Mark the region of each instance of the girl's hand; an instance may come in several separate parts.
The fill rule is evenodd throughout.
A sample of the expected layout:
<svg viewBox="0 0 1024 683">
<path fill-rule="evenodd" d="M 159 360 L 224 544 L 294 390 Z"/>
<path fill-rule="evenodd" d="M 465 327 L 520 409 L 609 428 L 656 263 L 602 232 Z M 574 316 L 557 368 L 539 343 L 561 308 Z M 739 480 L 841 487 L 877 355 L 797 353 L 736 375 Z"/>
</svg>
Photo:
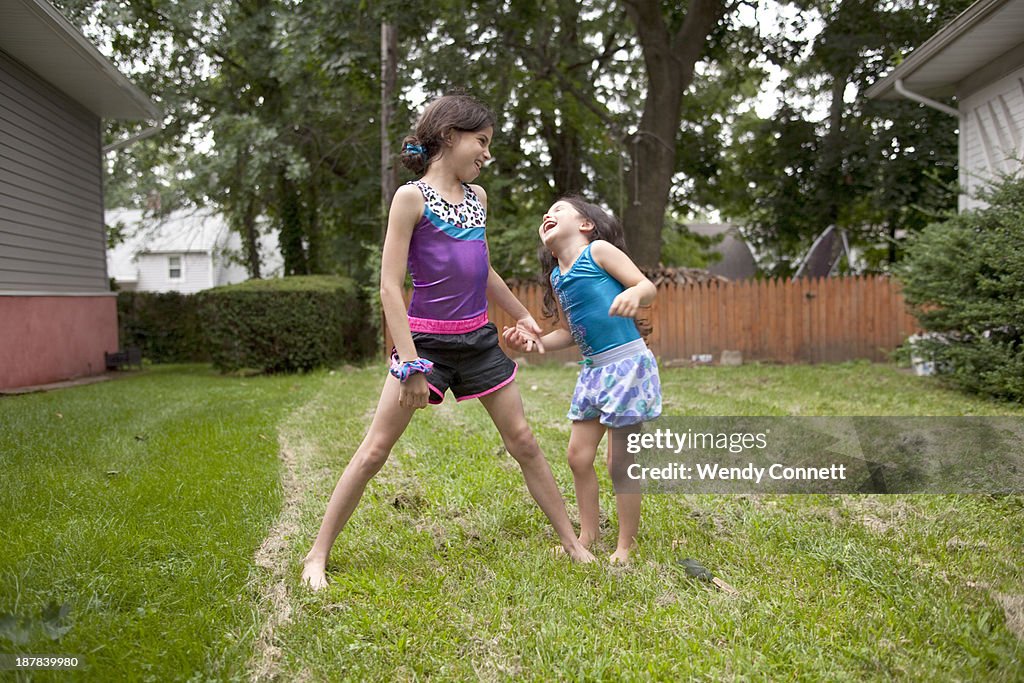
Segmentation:
<svg viewBox="0 0 1024 683">
<path fill-rule="evenodd" d="M 543 354 L 545 351 L 541 338 L 543 331 L 530 314 L 517 321 L 516 329 L 527 341 L 527 351 L 533 351 L 535 346 L 537 351 Z"/>
<path fill-rule="evenodd" d="M 523 352 L 527 352 L 528 348 L 527 343 L 529 340 L 523 335 L 516 328 L 504 327 L 502 334 L 506 344 L 511 348 Z"/>
<path fill-rule="evenodd" d="M 414 373 L 404 382 L 401 385 L 399 400 L 400 406 L 408 408 L 420 409 L 425 407 L 428 403 L 429 391 L 427 380 L 424 374 L 420 373 Z"/>
<path fill-rule="evenodd" d="M 641 293 L 634 287 L 630 287 L 618 295 L 613 301 L 608 312 L 609 316 L 617 316 L 621 317 L 634 318 L 639 311 L 642 297 Z"/>
<path fill-rule="evenodd" d="M 534 350 L 534 347 L 538 345 L 539 341 L 527 336 L 527 335 L 517 328 L 511 328 L 505 327 L 503 330 L 503 336 L 510 347 L 516 350 L 524 352 L 530 352 Z"/>
</svg>

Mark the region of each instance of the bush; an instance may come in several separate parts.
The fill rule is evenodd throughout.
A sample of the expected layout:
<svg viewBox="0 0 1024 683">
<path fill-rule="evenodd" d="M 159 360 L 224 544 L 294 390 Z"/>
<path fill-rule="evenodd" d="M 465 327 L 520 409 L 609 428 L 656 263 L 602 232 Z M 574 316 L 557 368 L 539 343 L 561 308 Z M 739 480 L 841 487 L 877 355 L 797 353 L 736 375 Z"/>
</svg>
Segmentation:
<svg viewBox="0 0 1024 683">
<path fill-rule="evenodd" d="M 179 293 L 127 292 L 118 292 L 118 313 L 120 341 L 122 348 L 139 347 L 144 357 L 156 363 L 207 362 L 211 359 L 206 346 L 195 297 Z"/>
<path fill-rule="evenodd" d="M 269 373 L 306 371 L 342 360 L 358 360 L 370 354 L 375 347 L 376 331 L 370 320 L 369 309 L 359 287 L 350 279 L 330 276 L 305 276 L 280 279 L 255 280 L 199 292 L 200 312 L 214 366 L 221 370 L 257 369 Z"/>
<path fill-rule="evenodd" d="M 1024 401 L 1024 226 L 1024 177 L 1006 177 L 981 195 L 989 207 L 961 214 L 945 222 L 930 225 L 910 240 L 906 259 L 897 268 L 905 296 L 924 328 L 935 335 L 917 342 L 916 348 L 929 355 L 946 379 L 962 389 L 1014 401 Z"/>
</svg>

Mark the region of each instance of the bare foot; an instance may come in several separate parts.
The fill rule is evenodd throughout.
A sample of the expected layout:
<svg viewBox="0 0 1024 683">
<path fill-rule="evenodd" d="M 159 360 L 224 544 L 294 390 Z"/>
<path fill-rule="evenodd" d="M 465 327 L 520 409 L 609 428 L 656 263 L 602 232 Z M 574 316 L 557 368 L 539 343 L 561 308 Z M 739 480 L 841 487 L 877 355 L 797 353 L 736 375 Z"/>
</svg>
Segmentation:
<svg viewBox="0 0 1024 683">
<path fill-rule="evenodd" d="M 574 562 L 585 563 L 597 562 L 595 556 L 583 545 L 576 541 L 573 545 L 564 549 L 564 550 Z"/>
<path fill-rule="evenodd" d="M 327 582 L 325 570 L 325 562 L 321 560 L 315 560 L 308 557 L 304 559 L 301 579 L 302 583 L 306 585 L 313 591 L 319 591 L 327 586 Z"/>
<path fill-rule="evenodd" d="M 618 548 L 609 558 L 610 564 L 617 565 L 629 565 L 629 560 L 630 550 L 628 549 Z"/>
<path fill-rule="evenodd" d="M 586 548 L 591 549 L 593 548 L 597 541 L 597 536 L 585 536 L 581 534 L 578 539 L 578 542 Z"/>
</svg>

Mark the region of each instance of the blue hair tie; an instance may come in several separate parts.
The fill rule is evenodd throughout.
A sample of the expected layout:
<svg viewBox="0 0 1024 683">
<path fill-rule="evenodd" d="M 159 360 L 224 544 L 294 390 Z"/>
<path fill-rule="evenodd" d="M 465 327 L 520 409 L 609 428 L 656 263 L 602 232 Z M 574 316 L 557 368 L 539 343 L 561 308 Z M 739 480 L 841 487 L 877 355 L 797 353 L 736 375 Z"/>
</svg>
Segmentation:
<svg viewBox="0 0 1024 683">
<path fill-rule="evenodd" d="M 430 374 L 433 368 L 433 363 L 429 360 L 418 358 L 411 361 L 402 362 L 395 356 L 393 356 L 389 373 L 404 383 L 412 374 L 417 373 Z"/>
<path fill-rule="evenodd" d="M 425 155 L 426 151 L 424 147 L 420 145 L 414 145 L 407 142 L 404 146 L 403 151 L 413 154 L 418 155 Z"/>
</svg>

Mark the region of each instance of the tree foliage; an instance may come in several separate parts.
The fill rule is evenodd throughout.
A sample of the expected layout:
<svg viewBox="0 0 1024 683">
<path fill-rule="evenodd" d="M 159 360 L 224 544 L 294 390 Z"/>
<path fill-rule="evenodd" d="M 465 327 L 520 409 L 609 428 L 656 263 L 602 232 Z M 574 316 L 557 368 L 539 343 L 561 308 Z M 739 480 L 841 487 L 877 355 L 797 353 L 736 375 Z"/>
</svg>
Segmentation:
<svg viewBox="0 0 1024 683">
<path fill-rule="evenodd" d="M 737 119 L 726 161 L 722 164 L 719 192 L 706 198 L 742 225 L 775 274 L 789 275 L 803 252 L 829 224 L 843 228 L 866 255 L 869 268 L 883 270 L 899 258 L 899 237 L 919 230 L 937 216 L 956 207 L 957 121 L 945 114 L 908 101 L 883 102 L 867 100 L 862 93 L 895 63 L 970 4 L 970 0 L 895 3 L 860 0 L 798 0 L 789 4 L 801 12 L 766 43 L 766 57 L 789 73 L 780 88 L 780 106 L 774 116 L 762 119 L 752 110 Z M 816 16 L 822 27 L 819 34 L 801 39 Z M 818 113 L 816 105 L 825 105 L 825 114 Z"/>
<path fill-rule="evenodd" d="M 1024 176 L 1007 177 L 981 195 L 989 207 L 963 213 L 943 222 L 931 224 L 909 241 L 907 258 L 897 267 L 907 301 L 913 307 L 920 322 L 934 336 L 917 343 L 921 350 L 933 359 L 951 383 L 965 389 L 1019 402 L 1024 401 L 1024 299 L 1020 297 L 1024 274 Z"/>
<path fill-rule="evenodd" d="M 426 98 L 461 88 L 488 103 L 500 115 L 492 162 L 480 180 L 489 191 L 491 261 L 507 277 L 535 272 L 536 222 L 550 203 L 562 194 L 581 192 L 621 216 L 634 257 L 648 266 L 665 259 L 693 266 L 707 260 L 708 244 L 686 233 L 685 222 L 716 209 L 743 226 L 775 272 L 786 273 L 795 258 L 828 223 L 844 226 L 876 265 L 898 258 L 898 236 L 918 229 L 955 203 L 955 123 L 944 115 L 907 102 L 878 103 L 847 97 L 848 87 L 858 92 L 969 2 L 869 2 L 858 0 L 802 0 L 786 3 L 802 11 L 795 25 L 763 30 L 749 22 L 749 11 L 766 3 L 700 0 L 669 4 L 652 0 L 508 0 L 382 3 L 275 0 L 59 0 L 56 4 L 165 110 L 162 133 L 107 156 L 108 204 L 160 207 L 211 204 L 224 213 L 246 243 L 254 246 L 262 215 L 278 233 L 287 274 L 336 272 L 370 279 L 368 252 L 379 248 L 382 222 L 380 112 L 381 22 L 397 31 L 398 93 L 388 138 L 400 141 Z M 766 60 L 788 71 L 777 115 L 761 120 L 750 106 L 768 72 Z M 108 142 L 138 132 L 145 124 L 109 123 Z M 819 17 L 825 29 L 813 38 L 800 37 L 801 26 Z M 813 101 L 826 101 L 829 115 L 815 119 Z M 255 276 L 260 268 L 253 249 L 247 263 Z"/>
</svg>

